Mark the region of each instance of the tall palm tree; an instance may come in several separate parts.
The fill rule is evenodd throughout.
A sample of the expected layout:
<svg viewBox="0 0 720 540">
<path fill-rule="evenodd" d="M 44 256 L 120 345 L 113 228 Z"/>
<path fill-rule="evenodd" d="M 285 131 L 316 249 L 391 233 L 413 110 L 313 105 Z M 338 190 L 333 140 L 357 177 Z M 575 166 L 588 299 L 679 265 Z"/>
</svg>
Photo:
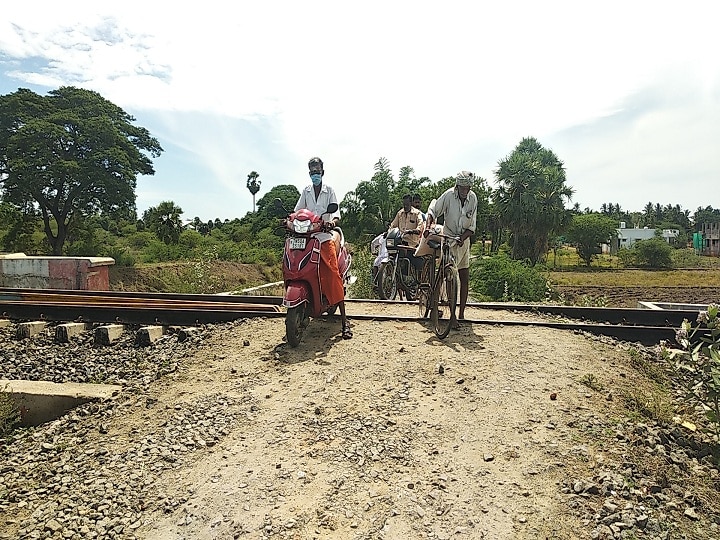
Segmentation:
<svg viewBox="0 0 720 540">
<path fill-rule="evenodd" d="M 248 176 L 247 185 L 248 190 L 251 192 L 253 199 L 253 212 L 254 214 L 256 209 L 255 202 L 255 198 L 260 189 L 261 182 L 257 179 L 259 175 L 256 171 L 252 171 Z"/>
</svg>

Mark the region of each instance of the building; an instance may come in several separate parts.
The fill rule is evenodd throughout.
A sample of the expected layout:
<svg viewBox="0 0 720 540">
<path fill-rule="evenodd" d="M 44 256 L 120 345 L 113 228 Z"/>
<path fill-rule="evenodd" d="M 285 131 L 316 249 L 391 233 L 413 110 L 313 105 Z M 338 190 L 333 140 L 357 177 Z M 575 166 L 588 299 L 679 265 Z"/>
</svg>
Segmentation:
<svg viewBox="0 0 720 540">
<path fill-rule="evenodd" d="M 654 238 L 657 234 L 657 229 L 647 228 L 649 227 L 639 228 L 625 228 L 625 222 L 621 222 L 620 226 L 617 230 L 617 237 L 614 241 L 610 249 L 611 254 L 616 254 L 619 249 L 631 248 L 635 242 Z M 666 242 L 670 243 L 670 240 L 679 236 L 680 231 L 677 229 L 662 229 L 660 235 Z"/>
<path fill-rule="evenodd" d="M 715 256 L 720 256 L 720 223 L 717 222 L 713 223 L 700 223 L 700 246 L 699 250 L 702 255 Z"/>
</svg>

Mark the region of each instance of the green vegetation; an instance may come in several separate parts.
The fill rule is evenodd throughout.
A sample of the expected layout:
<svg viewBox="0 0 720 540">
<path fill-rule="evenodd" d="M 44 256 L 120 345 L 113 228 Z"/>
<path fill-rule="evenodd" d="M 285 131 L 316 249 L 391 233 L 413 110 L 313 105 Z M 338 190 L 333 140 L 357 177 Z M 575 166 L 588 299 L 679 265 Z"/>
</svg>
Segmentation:
<svg viewBox="0 0 720 540">
<path fill-rule="evenodd" d="M 686 320 L 676 334 L 676 340 L 680 345 L 679 349 L 664 347 L 662 351 L 663 357 L 670 361 L 678 374 L 678 379 L 685 383 L 686 395 L 688 402 L 699 407 L 705 414 L 711 425 L 710 431 L 713 433 L 715 442 L 720 444 L 720 320 L 719 316 L 720 308 L 717 304 L 711 304 L 706 311 L 700 313 L 695 327 Z"/>
<path fill-rule="evenodd" d="M 566 236 L 567 241 L 576 246 L 577 254 L 588 268 L 591 264 L 592 260 L 601 252 L 601 244 L 605 243 L 607 244 L 617 237 L 617 222 L 611 218 L 600 214 L 585 214 L 574 217 L 567 229 Z"/>
<path fill-rule="evenodd" d="M 603 391 L 604 387 L 594 374 L 589 373 L 580 378 L 580 382 L 584 385 L 598 392 Z"/>
<path fill-rule="evenodd" d="M 523 261 L 512 260 L 507 254 L 501 252 L 493 257 L 482 259 L 472 264 L 470 270 L 470 286 L 473 293 L 479 300 L 512 301 L 539 301 L 546 297 L 548 276 L 540 267 L 535 267 Z"/>
<path fill-rule="evenodd" d="M 136 178 L 138 174 L 154 175 L 153 163 L 145 153 L 157 158 L 162 151 L 160 144 L 144 128 L 133 126 L 134 118 L 95 92 L 73 87 L 62 87 L 43 97 L 25 88 L 0 97 L 0 169 L 2 182 L 3 200 L 28 214 L 31 209 L 40 217 L 52 254 L 61 255 L 67 238 L 78 224 L 91 216 L 103 215 L 115 220 L 134 214 Z"/>
<path fill-rule="evenodd" d="M 631 248 L 625 249 L 621 249 L 618 254 L 620 259 L 625 266 L 643 267 L 652 268 L 670 268 L 672 265 L 672 254 L 673 248 L 662 238 L 656 237 L 651 239 L 637 241 Z"/>
<path fill-rule="evenodd" d="M 547 254 L 550 237 L 559 234 L 570 222 L 572 218 L 571 213 L 565 207 L 565 202 L 570 200 L 574 190 L 565 184 L 566 179 L 563 164 L 551 150 L 544 148 L 535 138 L 524 138 L 508 157 L 500 161 L 497 176 L 499 187 L 494 194 L 495 210 L 500 222 L 509 232 L 509 244 L 511 248 L 511 258 L 517 260 L 529 260 L 533 265 L 541 261 Z"/>
</svg>

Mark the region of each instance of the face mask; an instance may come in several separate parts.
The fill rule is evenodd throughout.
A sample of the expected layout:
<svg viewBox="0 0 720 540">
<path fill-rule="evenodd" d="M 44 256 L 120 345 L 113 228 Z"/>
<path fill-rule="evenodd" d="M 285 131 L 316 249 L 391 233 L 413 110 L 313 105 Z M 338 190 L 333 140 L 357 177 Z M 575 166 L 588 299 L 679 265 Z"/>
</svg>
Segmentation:
<svg viewBox="0 0 720 540">
<path fill-rule="evenodd" d="M 316 173 L 310 175 L 312 183 L 315 186 L 320 185 L 322 181 L 322 174 Z"/>
</svg>

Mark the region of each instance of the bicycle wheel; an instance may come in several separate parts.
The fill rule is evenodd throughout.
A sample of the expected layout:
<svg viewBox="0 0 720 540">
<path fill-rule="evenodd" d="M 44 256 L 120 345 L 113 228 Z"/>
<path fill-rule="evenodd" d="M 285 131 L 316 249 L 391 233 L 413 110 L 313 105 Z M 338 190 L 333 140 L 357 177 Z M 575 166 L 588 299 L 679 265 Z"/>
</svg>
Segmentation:
<svg viewBox="0 0 720 540">
<path fill-rule="evenodd" d="M 413 301 L 417 299 L 418 295 L 418 291 L 420 283 L 419 282 L 416 271 L 413 268 L 409 273 L 403 280 L 403 287 L 406 299 L 409 301 Z"/>
<path fill-rule="evenodd" d="M 438 338 L 443 339 L 448 335 L 453 325 L 456 321 L 456 310 L 459 286 L 459 277 L 457 269 L 454 265 L 446 265 L 442 270 L 442 275 L 440 281 L 440 285 L 436 292 L 437 301 L 433 320 L 435 333 Z"/>
<path fill-rule="evenodd" d="M 418 288 L 418 295 L 417 295 L 419 311 L 419 316 L 422 318 L 428 318 L 431 312 L 433 305 L 432 288 L 431 284 L 434 279 L 434 262 L 429 257 L 425 257 L 425 260 L 423 268 L 420 274 L 420 282 Z"/>
<path fill-rule="evenodd" d="M 378 278 L 379 287 L 378 288 L 378 294 L 381 299 L 386 300 L 394 300 L 397 293 L 397 284 L 395 274 L 395 265 L 391 260 L 381 266 Z"/>
<path fill-rule="evenodd" d="M 427 318 L 430 312 L 432 303 L 431 302 L 431 292 L 428 286 L 424 285 L 420 285 L 417 296 L 419 312 L 419 316 L 422 318 Z"/>
</svg>

